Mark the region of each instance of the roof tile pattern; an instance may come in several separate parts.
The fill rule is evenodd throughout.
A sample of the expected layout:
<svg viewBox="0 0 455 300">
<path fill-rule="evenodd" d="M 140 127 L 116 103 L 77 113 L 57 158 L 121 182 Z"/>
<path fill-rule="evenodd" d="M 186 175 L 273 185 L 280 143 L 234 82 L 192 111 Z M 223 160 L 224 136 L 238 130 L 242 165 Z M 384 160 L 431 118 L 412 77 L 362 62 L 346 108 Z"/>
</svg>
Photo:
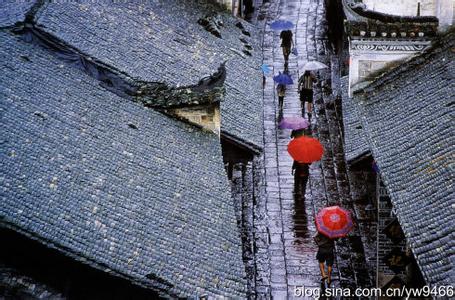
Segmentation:
<svg viewBox="0 0 455 300">
<path fill-rule="evenodd" d="M 137 2 L 100 4 L 54 3 L 48 4 L 42 8 L 36 17 L 37 28 L 56 37 L 87 55 L 128 75 L 136 80 L 151 83 L 163 83 L 171 87 L 178 88 L 197 84 L 201 79 L 215 73 L 221 64 L 226 61 L 227 77 L 225 83 L 226 91 L 225 98 L 221 106 L 222 118 L 222 130 L 244 142 L 260 147 L 262 143 L 261 121 L 262 117 L 262 96 L 260 64 L 261 55 L 256 31 L 250 24 L 242 23 L 251 36 L 244 35 L 239 27 L 235 26 L 239 20 L 210 6 L 203 5 L 200 1 L 154 0 L 147 3 L 141 1 Z M 198 23 L 199 18 L 218 13 L 223 24 L 221 28 L 221 38 L 216 37 Z"/>
<path fill-rule="evenodd" d="M 390 193 L 397 215 L 422 272 L 428 284 L 446 285 L 455 283 L 455 223 L 454 219 L 455 205 L 454 172 L 455 144 L 453 125 L 454 111 L 455 71 L 455 31 L 441 38 L 430 51 L 407 62 L 383 76 L 355 95 L 359 100 L 363 121 L 375 159 Z"/>
<path fill-rule="evenodd" d="M 364 130 L 360 121 L 360 118 L 357 106 L 349 96 L 348 91 L 349 80 L 347 75 L 341 79 L 342 93 L 342 106 L 343 114 L 344 136 L 344 145 L 345 157 L 348 163 L 349 163 L 369 153 L 370 151 Z"/>
<path fill-rule="evenodd" d="M 25 20 L 26 15 L 37 1 L 35 0 L 24 1 L 10 0 L 2 0 L 0 3 L 0 27 L 8 27 L 13 26 L 17 23 L 22 22 Z"/>
<path fill-rule="evenodd" d="M 185 297 L 194 296 L 196 292 L 233 297 L 245 297 L 246 284 L 236 220 L 231 200 L 229 184 L 224 170 L 219 139 L 216 135 L 179 122 L 138 104 L 121 98 L 101 88 L 96 80 L 52 55 L 40 47 L 24 43 L 15 36 L 0 32 L 0 87 L 0 108 L 2 132 L 0 144 L 1 177 L 0 225 L 13 227 L 77 259 L 108 272 L 124 277 L 138 284 L 158 290 L 164 295 Z"/>
</svg>

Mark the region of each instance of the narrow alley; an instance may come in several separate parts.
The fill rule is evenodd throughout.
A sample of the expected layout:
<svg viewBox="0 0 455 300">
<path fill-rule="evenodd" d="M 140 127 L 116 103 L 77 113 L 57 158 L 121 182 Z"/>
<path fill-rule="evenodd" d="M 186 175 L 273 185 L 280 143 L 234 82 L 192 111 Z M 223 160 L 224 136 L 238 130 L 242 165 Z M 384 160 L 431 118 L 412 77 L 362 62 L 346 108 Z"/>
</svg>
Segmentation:
<svg viewBox="0 0 455 300">
<path fill-rule="evenodd" d="M 419 298 L 452 299 L 455 279 L 455 245 L 453 169 L 455 153 L 453 128 L 455 73 L 455 0 L 401 1 L 367 0 L 217 0 L 85 1 L 4 0 L 0 2 L 0 103 L 2 133 L 0 145 L 1 180 L 0 223 L 0 299 L 265 299 L 349 300 Z"/>
<path fill-rule="evenodd" d="M 338 121 L 335 97 L 325 91 L 325 87 L 330 84 L 332 73 L 328 70 L 320 70 L 318 77 L 318 82 L 314 99 L 314 111 L 311 127 L 312 136 L 319 138 L 326 151 L 322 160 L 311 164 L 309 181 L 304 200 L 293 194 L 294 180 L 291 170 L 293 161 L 287 152 L 287 145 L 290 140 L 290 130 L 277 128 L 280 120 L 275 84 L 271 76 L 267 77 L 264 93 L 264 147 L 265 165 L 267 230 L 269 235 L 268 251 L 270 263 L 270 268 L 260 267 L 257 278 L 257 298 L 292 299 L 312 299 L 311 295 L 298 294 L 304 286 L 307 290 L 319 290 L 321 286 L 319 266 L 316 259 L 317 247 L 313 239 L 316 234 L 315 215 L 322 208 L 329 205 L 342 205 L 352 209 L 349 204 L 349 190 L 343 156 L 340 127 Z M 302 75 L 302 67 L 306 62 L 316 60 L 330 66 L 330 56 L 326 35 L 325 8 L 322 0 L 294 0 L 290 1 L 276 1 L 269 4 L 263 44 L 264 63 L 270 66 L 275 74 L 284 69 L 284 60 L 280 44 L 279 31 L 273 31 L 267 24 L 279 19 L 295 23 L 294 40 L 299 56 L 290 55 L 289 64 L 289 73 L 294 81 L 293 85 L 287 87 L 282 117 L 301 116 L 301 107 L 297 87 L 298 78 Z M 353 273 L 351 265 L 356 263 L 355 259 L 363 259 L 363 255 L 352 255 L 355 239 L 355 232 L 348 238 L 341 239 L 336 246 L 336 255 L 332 278 L 332 287 L 356 287 L 356 271 L 361 269 L 361 263 L 356 265 L 358 269 Z"/>
</svg>

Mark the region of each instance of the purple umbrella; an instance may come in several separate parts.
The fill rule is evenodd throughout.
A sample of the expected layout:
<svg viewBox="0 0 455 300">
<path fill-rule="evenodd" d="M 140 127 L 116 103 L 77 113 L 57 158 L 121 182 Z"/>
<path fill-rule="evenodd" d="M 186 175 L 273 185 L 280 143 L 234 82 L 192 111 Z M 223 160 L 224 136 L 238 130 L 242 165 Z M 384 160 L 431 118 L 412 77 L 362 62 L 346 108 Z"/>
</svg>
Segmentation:
<svg viewBox="0 0 455 300">
<path fill-rule="evenodd" d="M 279 127 L 282 129 L 290 129 L 295 130 L 308 128 L 310 124 L 309 123 L 308 121 L 301 117 L 285 117 L 287 118 L 283 118 L 281 122 L 279 123 Z"/>
</svg>

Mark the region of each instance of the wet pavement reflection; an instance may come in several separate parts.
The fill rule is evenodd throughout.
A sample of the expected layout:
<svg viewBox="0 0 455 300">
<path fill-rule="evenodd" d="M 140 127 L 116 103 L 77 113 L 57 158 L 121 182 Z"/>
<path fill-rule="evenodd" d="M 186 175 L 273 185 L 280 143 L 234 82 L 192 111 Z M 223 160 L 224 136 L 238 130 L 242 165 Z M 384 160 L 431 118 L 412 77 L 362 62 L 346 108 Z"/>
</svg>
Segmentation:
<svg viewBox="0 0 455 300">
<path fill-rule="evenodd" d="M 302 287 L 321 289 L 321 276 L 316 258 L 317 248 L 313 238 L 316 234 L 315 221 L 315 214 L 324 207 L 332 205 L 341 205 L 353 211 L 343 152 L 338 108 L 325 87 L 331 76 L 330 70 L 320 71 L 318 75 L 319 81 L 315 89 L 313 117 L 310 129 L 307 133 L 319 139 L 324 146 L 325 152 L 322 160 L 311 164 L 309 181 L 304 196 L 295 185 L 294 178 L 291 172 L 293 161 L 287 152 L 287 145 L 290 140 L 290 130 L 278 129 L 278 124 L 282 118 L 301 115 L 301 106 L 297 89 L 297 81 L 302 72 L 301 68 L 307 61 L 316 60 L 328 65 L 333 65 L 325 38 L 327 31 L 325 16 L 324 0 L 278 0 L 269 2 L 266 24 L 280 19 L 293 22 L 297 27 L 293 30 L 294 40 L 299 56 L 290 55 L 288 63 L 285 67 L 279 32 L 273 31 L 266 25 L 263 43 L 264 63 L 270 66 L 274 75 L 286 69 L 295 84 L 287 86 L 282 109 L 279 108 L 277 91 L 271 76 L 267 78 L 264 87 L 264 154 L 266 193 L 265 211 L 268 240 L 258 251 L 262 258 L 269 261 L 268 265 L 259 264 L 256 276 L 257 282 L 257 298 L 294 299 L 312 299 L 308 297 L 299 297 L 296 292 Z M 332 276 L 332 287 L 356 287 L 357 281 L 368 278 L 359 267 L 364 260 L 361 239 L 355 231 L 349 238 L 340 239 L 336 246 L 336 256 Z"/>
<path fill-rule="evenodd" d="M 299 69 L 306 61 L 314 59 L 317 55 L 314 39 L 318 25 L 324 17 L 323 0 L 287 0 L 270 3 L 268 24 L 275 19 L 285 19 L 297 25 L 294 34 L 294 41 L 299 53 L 298 57 L 291 54 L 286 68 L 295 84 L 287 86 L 282 110 L 279 109 L 277 92 L 271 76 L 267 78 L 264 88 L 264 150 L 266 174 L 266 191 L 267 197 L 266 210 L 268 219 L 267 228 L 269 235 L 268 251 L 270 263 L 269 268 L 263 267 L 257 274 L 258 282 L 264 284 L 258 286 L 258 298 L 293 299 L 306 299 L 296 294 L 296 288 L 303 287 L 320 289 L 321 285 L 321 277 L 316 257 L 317 247 L 313 240 L 316 230 L 314 220 L 315 213 L 321 208 L 327 205 L 326 188 L 321 162 L 316 162 L 310 165 L 310 176 L 305 195 L 301 194 L 294 184 L 294 177 L 291 172 L 293 160 L 286 151 L 290 139 L 291 130 L 281 129 L 277 126 L 282 117 L 301 115 L 301 107 L 296 84 L 301 73 Z M 279 32 L 272 31 L 266 25 L 264 40 L 264 63 L 270 66 L 275 75 L 284 70 L 284 59 L 280 45 Z M 317 134 L 319 126 L 314 116 L 310 132 Z M 338 271 L 335 265 L 333 278 L 335 285 L 338 280 Z"/>
</svg>

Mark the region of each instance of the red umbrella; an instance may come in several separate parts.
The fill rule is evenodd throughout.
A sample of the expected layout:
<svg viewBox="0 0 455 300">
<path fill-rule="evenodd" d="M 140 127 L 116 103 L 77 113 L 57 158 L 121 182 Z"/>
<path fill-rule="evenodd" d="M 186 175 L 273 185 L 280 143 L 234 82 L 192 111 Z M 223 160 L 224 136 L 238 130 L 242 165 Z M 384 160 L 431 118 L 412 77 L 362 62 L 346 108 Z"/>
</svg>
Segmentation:
<svg viewBox="0 0 455 300">
<path fill-rule="evenodd" d="M 317 139 L 305 136 L 294 138 L 288 145 L 288 152 L 294 160 L 299 162 L 306 163 L 311 163 L 317 161 L 321 159 L 323 154 L 323 147 Z"/>
<path fill-rule="evenodd" d="M 336 238 L 346 236 L 350 231 L 353 227 L 353 223 L 350 212 L 338 206 L 331 206 L 323 209 L 317 214 L 316 219 L 316 225 L 318 232 L 330 238 Z"/>
</svg>

